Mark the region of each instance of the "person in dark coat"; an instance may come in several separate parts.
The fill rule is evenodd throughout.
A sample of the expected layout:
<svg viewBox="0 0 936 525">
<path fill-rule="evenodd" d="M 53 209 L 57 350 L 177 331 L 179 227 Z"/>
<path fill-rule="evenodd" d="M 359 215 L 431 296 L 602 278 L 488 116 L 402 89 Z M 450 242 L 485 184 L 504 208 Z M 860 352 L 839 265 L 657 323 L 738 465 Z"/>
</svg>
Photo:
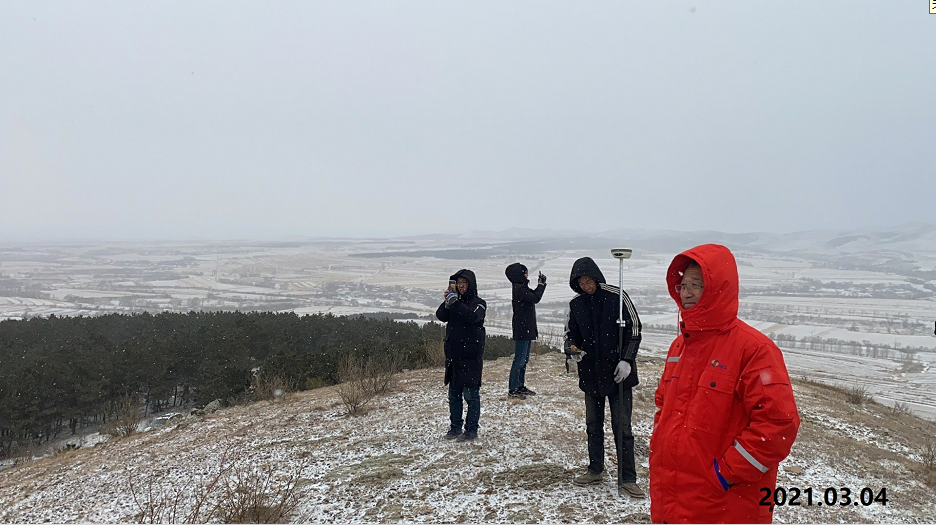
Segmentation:
<svg viewBox="0 0 936 525">
<path fill-rule="evenodd" d="M 515 355 L 509 376 L 508 397 L 522 399 L 536 393 L 526 387 L 525 382 L 525 373 L 532 341 L 538 338 L 535 308 L 535 304 L 541 300 L 546 286 L 546 277 L 539 272 L 537 288 L 533 289 L 528 288 L 529 279 L 527 267 L 519 263 L 513 263 L 506 268 L 505 273 L 512 284 L 512 303 L 513 315 L 512 320 L 513 338 L 515 342 Z"/>
<path fill-rule="evenodd" d="M 589 458 L 587 471 L 573 480 L 576 485 L 588 485 L 598 483 L 603 479 L 604 461 L 604 406 L 607 398 L 610 411 L 621 476 L 617 481 L 619 492 L 628 494 L 631 498 L 644 498 L 646 493 L 637 485 L 634 451 L 634 442 L 631 426 L 632 404 L 632 387 L 638 384 L 636 357 L 641 337 L 641 324 L 635 308 L 628 295 L 623 293 L 624 313 L 623 343 L 619 350 L 620 329 L 618 323 L 620 304 L 619 287 L 608 285 L 596 263 L 589 256 L 575 260 L 570 277 L 570 287 L 578 294 L 571 301 L 565 336 L 566 351 L 578 365 L 579 387 L 585 392 L 587 437 Z M 620 392 L 619 383 L 623 385 L 623 396 Z"/>
<path fill-rule="evenodd" d="M 447 323 L 444 347 L 446 360 L 444 383 L 450 387 L 448 392 L 451 427 L 444 437 L 461 441 L 471 440 L 477 437 L 478 426 L 480 415 L 480 388 L 482 373 L 482 359 L 485 340 L 485 329 L 483 325 L 486 311 L 486 302 L 478 296 L 475 274 L 471 270 L 463 269 L 451 276 L 450 280 L 455 281 L 455 289 L 446 289 L 444 302 L 437 309 L 436 316 L 440 321 Z M 467 404 L 467 413 L 463 421 L 463 404 Z"/>
</svg>

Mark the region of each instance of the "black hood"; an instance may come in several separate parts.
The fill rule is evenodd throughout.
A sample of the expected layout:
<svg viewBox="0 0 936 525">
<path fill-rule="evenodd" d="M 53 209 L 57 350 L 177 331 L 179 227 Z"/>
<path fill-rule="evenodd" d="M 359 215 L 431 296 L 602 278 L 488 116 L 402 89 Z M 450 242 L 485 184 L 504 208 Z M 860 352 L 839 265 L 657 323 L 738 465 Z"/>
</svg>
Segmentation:
<svg viewBox="0 0 936 525">
<path fill-rule="evenodd" d="M 462 277 L 468 280 L 468 289 L 464 296 L 466 297 L 473 296 L 477 296 L 477 287 L 476 278 L 474 272 L 470 270 L 466 269 L 462 269 L 448 278 L 451 280 L 456 280 L 461 277 Z"/>
<path fill-rule="evenodd" d="M 578 279 L 583 276 L 589 276 L 595 279 L 598 284 L 605 283 L 606 281 L 597 264 L 589 257 L 584 257 L 575 261 L 571 272 L 569 284 L 573 291 L 579 294 L 584 294 L 578 283 Z"/>
<path fill-rule="evenodd" d="M 528 272 L 527 267 L 518 262 L 510 265 L 505 269 L 505 274 L 512 284 L 525 284 L 530 281 L 523 275 Z"/>
</svg>

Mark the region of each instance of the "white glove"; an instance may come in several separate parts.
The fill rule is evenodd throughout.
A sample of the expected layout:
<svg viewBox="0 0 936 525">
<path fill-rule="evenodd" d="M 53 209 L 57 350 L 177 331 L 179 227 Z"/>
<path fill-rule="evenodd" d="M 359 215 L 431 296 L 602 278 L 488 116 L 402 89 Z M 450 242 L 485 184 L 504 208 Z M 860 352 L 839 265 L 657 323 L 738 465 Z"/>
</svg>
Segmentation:
<svg viewBox="0 0 936 525">
<path fill-rule="evenodd" d="M 614 375 L 614 379 L 615 383 L 621 383 L 624 379 L 630 375 L 631 371 L 631 366 L 627 361 L 621 360 L 615 369 Z"/>
<path fill-rule="evenodd" d="M 570 359 L 576 363 L 577 363 L 581 362 L 586 353 L 585 351 L 582 351 L 576 354 L 570 354 Z"/>
</svg>

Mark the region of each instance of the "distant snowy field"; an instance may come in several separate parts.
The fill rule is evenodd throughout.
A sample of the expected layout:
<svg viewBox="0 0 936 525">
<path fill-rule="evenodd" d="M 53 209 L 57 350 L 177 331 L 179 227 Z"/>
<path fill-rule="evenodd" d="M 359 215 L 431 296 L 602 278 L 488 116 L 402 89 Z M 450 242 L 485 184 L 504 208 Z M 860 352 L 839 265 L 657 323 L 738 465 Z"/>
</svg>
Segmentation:
<svg viewBox="0 0 936 525">
<path fill-rule="evenodd" d="M 538 308 L 541 335 L 554 339 L 560 335 L 572 292 L 567 279 L 574 260 L 585 255 L 595 258 L 609 283 L 617 284 L 619 265 L 607 249 L 500 249 L 504 239 L 462 239 L 442 236 L 410 239 L 328 240 L 288 243 L 233 242 L 30 246 L 0 251 L 0 319 L 141 312 L 184 311 L 195 309 L 290 311 L 300 315 L 323 313 L 347 315 L 369 312 L 416 314 L 424 321 L 436 311 L 449 275 L 464 267 L 476 271 L 481 297 L 488 302 L 488 333 L 510 335 L 510 286 L 503 273 L 506 265 L 519 260 L 528 266 L 532 280 L 540 270 L 548 277 L 548 287 Z M 899 268 L 915 265 L 921 270 L 932 268 L 936 259 L 936 234 L 927 231 L 909 240 L 887 244 L 887 250 L 865 238 L 878 239 L 874 234 L 840 237 L 828 233 L 752 240 L 746 248 L 735 249 L 741 281 L 741 318 L 765 333 L 802 340 L 811 338 L 872 343 L 896 349 L 917 348 L 912 357 L 923 365 L 903 371 L 898 361 L 819 352 L 783 345 L 791 373 L 832 382 L 863 382 L 884 402 L 905 401 L 926 416 L 936 419 L 936 368 L 936 339 L 932 332 L 936 310 L 936 282 L 900 273 Z M 663 355 L 676 332 L 676 309 L 665 287 L 665 271 L 676 252 L 637 248 L 632 259 L 624 261 L 624 283 L 645 324 L 643 353 Z M 492 254 L 458 259 L 467 250 Z M 905 230 L 899 233 L 886 238 L 909 238 Z M 610 238 L 606 246 L 626 244 Z"/>
</svg>

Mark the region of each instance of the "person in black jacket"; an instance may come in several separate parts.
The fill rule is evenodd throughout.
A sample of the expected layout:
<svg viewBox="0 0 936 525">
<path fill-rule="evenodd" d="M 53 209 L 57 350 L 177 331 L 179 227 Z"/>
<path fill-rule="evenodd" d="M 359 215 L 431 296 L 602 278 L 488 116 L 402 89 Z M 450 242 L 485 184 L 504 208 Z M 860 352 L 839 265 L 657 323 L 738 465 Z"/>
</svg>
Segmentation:
<svg viewBox="0 0 936 525">
<path fill-rule="evenodd" d="M 618 324 L 620 304 L 619 288 L 607 284 L 597 264 L 591 258 L 583 257 L 574 262 L 570 277 L 570 287 L 578 294 L 571 301 L 565 336 L 566 351 L 578 365 L 579 387 L 585 392 L 587 437 L 589 458 L 587 471 L 573 480 L 578 486 L 598 483 L 603 479 L 604 461 L 604 405 L 607 398 L 611 413 L 612 426 L 620 465 L 618 484 L 619 491 L 635 498 L 645 498 L 645 494 L 636 482 L 633 434 L 631 428 L 632 402 L 632 387 L 638 384 L 636 357 L 641 337 L 641 325 L 636 310 L 627 294 L 623 292 L 624 312 L 623 344 L 619 348 L 620 328 Z"/>
<path fill-rule="evenodd" d="M 475 274 L 471 270 L 461 269 L 449 278 L 456 282 L 455 289 L 446 289 L 444 302 L 437 308 L 436 316 L 440 321 L 447 323 L 444 347 L 446 360 L 444 383 L 450 387 L 448 393 L 451 427 L 443 438 L 464 441 L 475 439 L 477 435 L 480 412 L 480 388 L 482 372 L 482 359 L 485 340 L 485 330 L 483 324 L 486 311 L 486 302 L 478 296 Z M 463 400 L 467 407 L 467 413 L 463 421 Z"/>
<path fill-rule="evenodd" d="M 512 284 L 512 303 L 513 315 L 512 320 L 513 338 L 515 342 L 515 355 L 509 376 L 508 397 L 522 399 L 536 393 L 525 386 L 525 373 L 532 341 L 538 337 L 535 309 L 535 304 L 541 300 L 546 286 L 546 277 L 539 272 L 537 288 L 531 290 L 528 286 L 529 280 L 527 267 L 519 263 L 514 263 L 506 267 L 505 274 Z"/>
</svg>

